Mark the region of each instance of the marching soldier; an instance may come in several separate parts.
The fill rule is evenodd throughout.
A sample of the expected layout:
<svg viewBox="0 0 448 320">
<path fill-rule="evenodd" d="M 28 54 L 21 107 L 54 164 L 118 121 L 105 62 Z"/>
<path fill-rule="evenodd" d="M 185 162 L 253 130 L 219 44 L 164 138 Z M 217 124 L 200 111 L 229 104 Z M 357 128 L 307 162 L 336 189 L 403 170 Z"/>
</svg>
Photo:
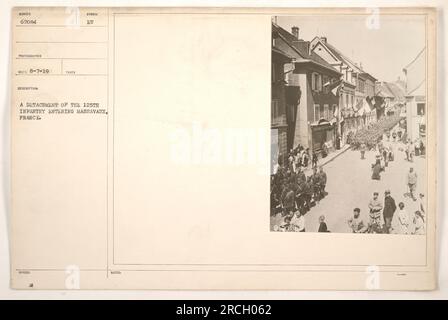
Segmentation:
<svg viewBox="0 0 448 320">
<path fill-rule="evenodd" d="M 316 203 L 318 203 L 320 199 L 320 191 L 321 185 L 320 176 L 317 172 L 316 166 L 315 168 L 314 166 L 311 182 L 312 180 L 313 194 L 314 195 L 313 197 Z"/>
<path fill-rule="evenodd" d="M 326 172 L 324 172 L 323 168 L 321 165 L 319 173 L 320 191 L 321 195 L 320 196 L 321 198 L 325 197 L 325 189 L 327 181 L 327 176 Z"/>
</svg>

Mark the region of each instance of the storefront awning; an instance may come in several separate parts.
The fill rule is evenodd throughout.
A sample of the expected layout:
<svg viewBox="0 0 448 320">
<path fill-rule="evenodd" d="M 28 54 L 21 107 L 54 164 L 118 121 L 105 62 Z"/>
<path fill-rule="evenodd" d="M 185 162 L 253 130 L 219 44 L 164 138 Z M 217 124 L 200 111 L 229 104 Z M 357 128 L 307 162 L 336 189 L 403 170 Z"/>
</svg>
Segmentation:
<svg viewBox="0 0 448 320">
<path fill-rule="evenodd" d="M 329 121 L 325 119 L 321 119 L 318 121 L 316 121 L 310 124 L 311 128 L 314 130 L 329 130 L 333 128 L 334 128 L 334 124 L 336 121 L 333 122 L 333 119 Z"/>
</svg>

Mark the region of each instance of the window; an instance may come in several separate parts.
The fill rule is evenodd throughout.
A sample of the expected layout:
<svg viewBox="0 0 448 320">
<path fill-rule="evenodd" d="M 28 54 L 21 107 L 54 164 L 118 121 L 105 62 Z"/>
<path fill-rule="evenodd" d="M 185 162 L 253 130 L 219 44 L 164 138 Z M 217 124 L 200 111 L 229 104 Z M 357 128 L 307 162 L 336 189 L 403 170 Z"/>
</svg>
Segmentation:
<svg viewBox="0 0 448 320">
<path fill-rule="evenodd" d="M 324 104 L 324 111 L 323 115 L 324 113 L 323 117 L 327 120 L 330 120 L 329 115 L 329 106 L 328 104 Z"/>
<path fill-rule="evenodd" d="M 318 104 L 314 104 L 314 121 L 317 121 L 315 122 L 319 121 L 320 117 L 320 105 Z"/>
<path fill-rule="evenodd" d="M 353 109 L 354 105 L 354 96 L 352 95 L 350 96 L 351 100 L 351 106 Z"/>
<path fill-rule="evenodd" d="M 330 84 L 329 77 L 325 75 L 323 77 L 323 89 L 325 93 L 328 93 L 329 91 L 329 86 Z"/>
<path fill-rule="evenodd" d="M 425 104 L 423 103 L 418 103 L 417 106 L 417 115 L 423 116 L 424 114 L 425 116 Z"/>
<path fill-rule="evenodd" d="M 346 108 L 350 107 L 349 106 L 349 96 L 350 95 L 346 94 L 346 101 L 345 99 L 346 104 Z"/>
<path fill-rule="evenodd" d="M 318 91 L 322 91 L 322 79 L 320 74 L 316 73 L 312 73 L 311 77 L 312 83 L 312 90 Z"/>
<path fill-rule="evenodd" d="M 334 104 L 331 110 L 331 113 L 330 118 L 332 119 L 337 116 L 336 114 L 337 110 L 337 106 L 338 105 Z"/>
<path fill-rule="evenodd" d="M 358 83 L 359 85 L 358 91 L 363 92 L 365 92 L 365 85 L 364 81 L 360 80 L 359 81 Z"/>
</svg>

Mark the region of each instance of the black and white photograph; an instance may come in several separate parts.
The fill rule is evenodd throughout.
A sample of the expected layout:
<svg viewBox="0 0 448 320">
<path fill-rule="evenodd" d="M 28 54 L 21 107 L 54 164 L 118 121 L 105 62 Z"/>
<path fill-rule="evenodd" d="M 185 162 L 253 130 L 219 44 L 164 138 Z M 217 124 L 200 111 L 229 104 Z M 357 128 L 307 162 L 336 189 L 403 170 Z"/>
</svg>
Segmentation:
<svg viewBox="0 0 448 320">
<path fill-rule="evenodd" d="M 139 298 L 165 299 L 172 295 L 203 292 L 206 298 L 240 292 L 245 298 L 305 298 L 321 292 L 327 298 L 347 299 L 343 292 L 352 291 L 355 298 L 392 300 L 401 291 L 408 298 L 418 297 L 420 290 L 441 297 L 446 271 L 446 231 L 448 220 L 443 219 L 444 197 L 444 130 L 444 55 L 440 30 L 445 20 L 434 1 L 426 6 L 406 0 L 409 5 L 358 4 L 309 4 L 261 6 L 135 6 L 104 4 L 97 6 L 14 5 L 7 8 L 4 59 L 9 70 L 4 79 L 5 123 L 9 123 L 5 188 L 3 219 L 0 224 L 5 236 L 0 241 L 0 296 L 23 298 L 67 298 L 89 296 L 89 290 L 106 292 L 104 297 L 118 298 L 125 291 Z M 179 303 L 169 310 L 175 316 L 211 317 L 278 314 L 298 309 L 261 302 L 216 305 Z"/>
<path fill-rule="evenodd" d="M 426 171 L 426 114 L 427 106 L 425 17 L 409 15 L 379 15 L 373 8 L 368 15 L 305 15 L 272 17 L 271 130 L 270 230 L 277 232 L 367 233 L 376 234 L 424 235 L 426 223 L 427 180 Z"/>
</svg>

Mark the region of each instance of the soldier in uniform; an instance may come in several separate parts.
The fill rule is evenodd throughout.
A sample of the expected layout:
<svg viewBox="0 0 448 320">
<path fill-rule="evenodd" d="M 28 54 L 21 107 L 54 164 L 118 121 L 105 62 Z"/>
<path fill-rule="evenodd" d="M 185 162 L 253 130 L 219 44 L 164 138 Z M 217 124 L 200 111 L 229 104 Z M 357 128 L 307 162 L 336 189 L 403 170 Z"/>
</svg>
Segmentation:
<svg viewBox="0 0 448 320">
<path fill-rule="evenodd" d="M 299 184 L 306 181 L 306 177 L 304 173 L 299 166 L 296 176 L 297 178 L 297 183 Z"/>
<path fill-rule="evenodd" d="M 302 188 L 303 200 L 303 204 L 305 212 L 309 211 L 310 209 L 311 198 L 313 193 L 313 191 L 311 183 L 311 176 L 310 176 L 306 179 L 308 180 L 304 182 Z"/>
<path fill-rule="evenodd" d="M 286 216 L 290 215 L 294 210 L 295 202 L 295 193 L 293 189 L 292 185 L 287 185 L 284 190 L 282 196 L 282 203 L 284 211 L 282 215 Z"/>
<path fill-rule="evenodd" d="M 366 143 L 361 143 L 360 148 L 361 158 L 362 160 L 365 159 L 365 155 L 366 149 L 367 148 L 365 144 Z"/>
<path fill-rule="evenodd" d="M 320 176 L 317 172 L 316 166 L 313 170 L 313 173 L 311 177 L 313 192 L 313 197 L 315 202 L 318 203 L 320 199 L 320 195 L 321 191 L 320 192 L 321 185 Z"/>
<path fill-rule="evenodd" d="M 325 189 L 327 181 L 327 175 L 324 171 L 322 165 L 319 170 L 320 170 L 318 174 L 319 174 L 320 182 L 320 196 L 321 198 L 325 197 L 326 193 L 325 194 Z"/>
<path fill-rule="evenodd" d="M 370 219 L 369 224 L 371 234 L 372 233 L 380 233 L 382 228 L 381 213 L 383 209 L 383 205 L 378 198 L 378 192 L 374 192 L 373 195 L 373 199 L 371 199 L 368 206 L 370 210 L 369 215 Z"/>
</svg>

